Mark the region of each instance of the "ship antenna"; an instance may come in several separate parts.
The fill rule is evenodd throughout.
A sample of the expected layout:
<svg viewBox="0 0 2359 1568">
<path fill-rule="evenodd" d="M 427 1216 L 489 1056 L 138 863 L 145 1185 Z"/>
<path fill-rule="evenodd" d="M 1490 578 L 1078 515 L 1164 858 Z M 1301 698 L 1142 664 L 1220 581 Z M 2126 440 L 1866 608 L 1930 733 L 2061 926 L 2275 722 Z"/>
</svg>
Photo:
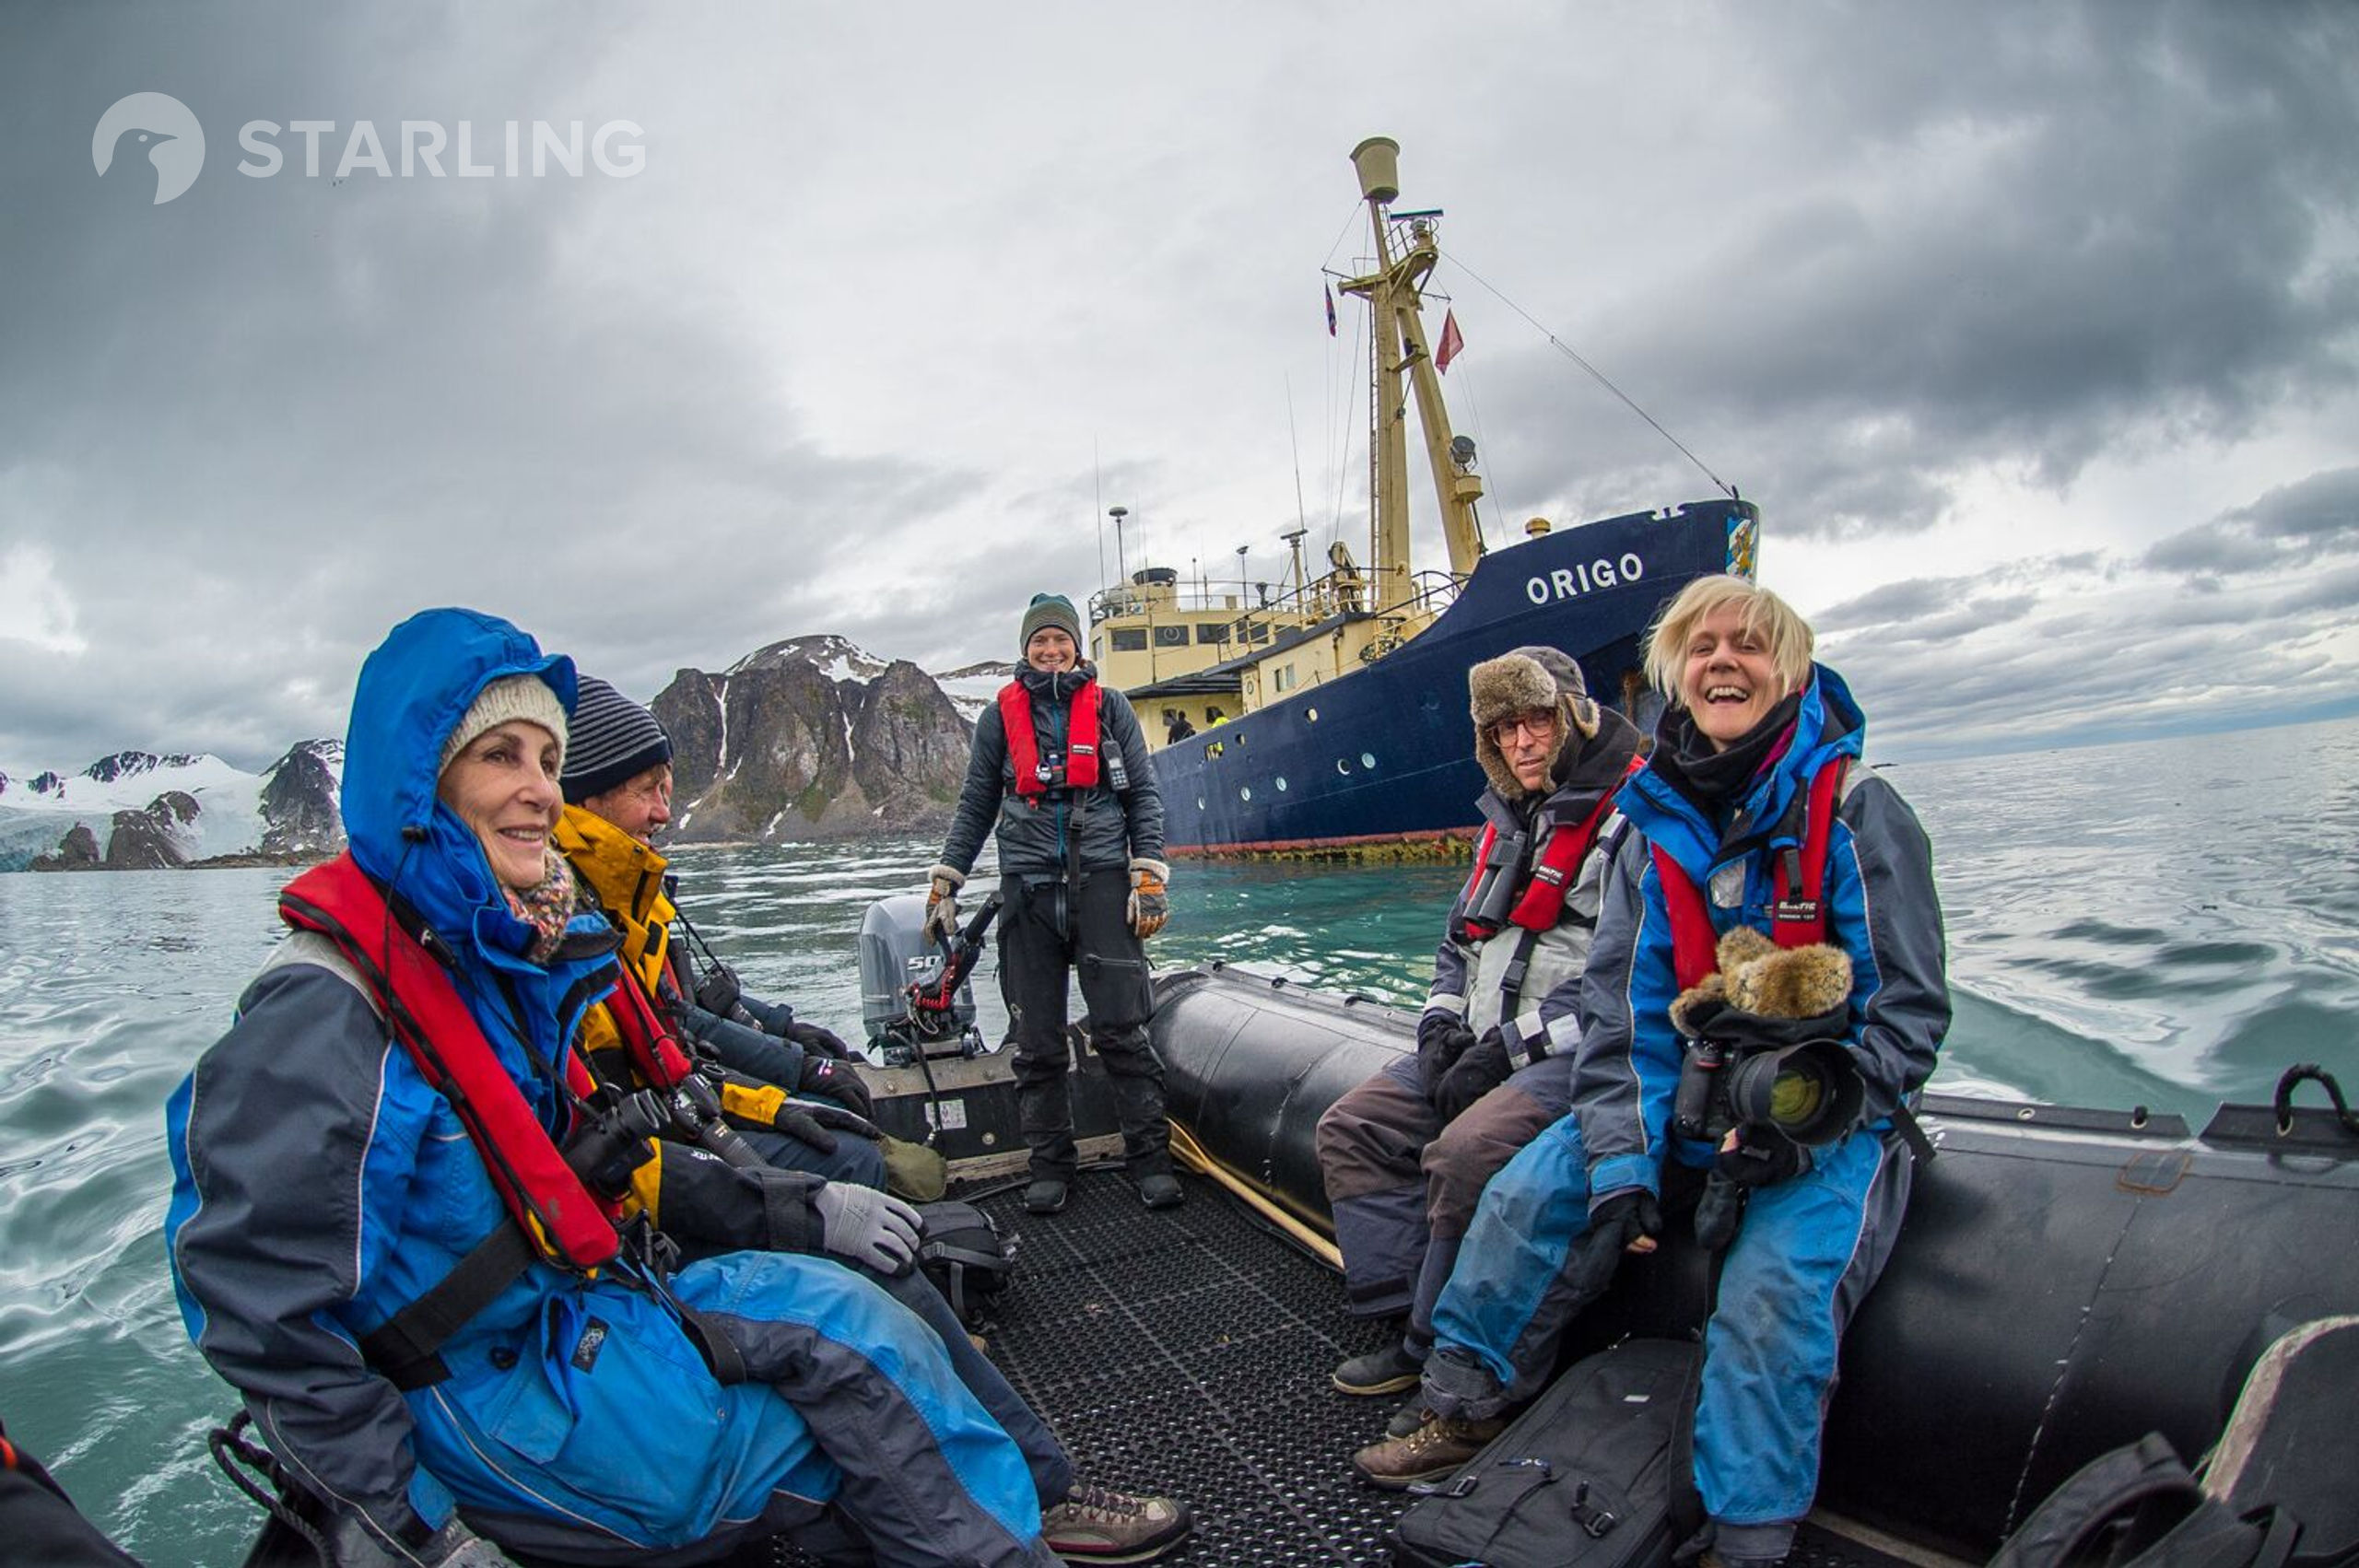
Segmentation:
<svg viewBox="0 0 2359 1568">
<path fill-rule="evenodd" d="M 1289 373 L 1285 380 L 1286 398 L 1289 418 L 1289 433 L 1294 462 L 1294 476 L 1297 497 L 1297 526 L 1307 531 L 1307 512 L 1303 497 L 1298 436 L 1291 393 L 1291 380 Z"/>
<path fill-rule="evenodd" d="M 1097 510 L 1094 516 L 1097 547 L 1097 580 L 1101 589 L 1107 585 L 1103 551 L 1104 538 L 1102 480 L 1102 465 L 1097 439 L 1093 437 L 1093 471 L 1094 500 Z"/>
<path fill-rule="evenodd" d="M 1734 499 L 1739 492 L 1724 481 L 1683 443 L 1595 367 L 1518 304 L 1473 270 L 1452 252 L 1448 258 L 1468 276 L 1543 333 L 1548 343 L 1574 362 L 1653 428 L 1696 466 L 1713 485 Z"/>
</svg>

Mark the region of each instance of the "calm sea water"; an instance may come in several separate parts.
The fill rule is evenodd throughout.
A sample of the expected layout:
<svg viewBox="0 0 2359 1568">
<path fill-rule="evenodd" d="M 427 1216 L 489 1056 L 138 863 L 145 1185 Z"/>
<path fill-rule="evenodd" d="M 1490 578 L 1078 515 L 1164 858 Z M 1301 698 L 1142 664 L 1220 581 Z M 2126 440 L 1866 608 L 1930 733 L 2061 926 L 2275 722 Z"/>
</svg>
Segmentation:
<svg viewBox="0 0 2359 1568">
<path fill-rule="evenodd" d="M 2200 1119 L 2220 1097 L 2263 1099 L 2286 1063 L 2322 1060 L 2359 1089 L 2359 720 L 1889 770 L 1932 832 L 1949 930 L 1958 1016 L 1936 1085 L 1956 1092 L 2175 1110 Z M 0 877 L 0 1417 L 126 1548 L 155 1566 L 235 1563 L 259 1516 L 213 1473 L 202 1439 L 232 1401 L 185 1341 L 169 1289 L 159 1228 L 170 1183 L 160 1120 L 164 1098 L 228 1019 L 236 996 L 274 942 L 277 872 Z M 1228 960 L 1305 981 L 1414 1002 L 1422 997 L 1442 909 L 1462 872 L 1444 868 L 1181 865 L 1173 886 L 1174 921 L 1154 946 L 1160 965 Z M 848 1035 L 858 1033 L 853 939 L 870 900 L 916 889 L 936 847 L 915 842 L 853 848 L 686 851 L 677 858 L 690 914 L 757 992 L 784 997 Z M 990 1038 L 1004 1021 L 987 973 L 978 992 Z"/>
</svg>

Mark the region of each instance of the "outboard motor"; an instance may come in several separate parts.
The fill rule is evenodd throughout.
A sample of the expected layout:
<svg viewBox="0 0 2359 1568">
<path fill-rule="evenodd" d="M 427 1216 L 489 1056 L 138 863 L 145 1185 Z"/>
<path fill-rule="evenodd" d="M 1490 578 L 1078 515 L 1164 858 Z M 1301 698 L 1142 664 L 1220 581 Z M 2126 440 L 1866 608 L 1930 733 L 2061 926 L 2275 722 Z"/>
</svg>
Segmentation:
<svg viewBox="0 0 2359 1568">
<path fill-rule="evenodd" d="M 992 899 L 968 928 L 952 953 L 928 942 L 922 930 L 926 904 L 922 895 L 904 894 L 874 901 L 864 914 L 858 940 L 863 1021 L 870 1047 L 886 1066 L 907 1066 L 924 1059 L 979 1056 L 986 1050 L 968 979 L 988 919 L 996 912 L 998 898 Z"/>
</svg>

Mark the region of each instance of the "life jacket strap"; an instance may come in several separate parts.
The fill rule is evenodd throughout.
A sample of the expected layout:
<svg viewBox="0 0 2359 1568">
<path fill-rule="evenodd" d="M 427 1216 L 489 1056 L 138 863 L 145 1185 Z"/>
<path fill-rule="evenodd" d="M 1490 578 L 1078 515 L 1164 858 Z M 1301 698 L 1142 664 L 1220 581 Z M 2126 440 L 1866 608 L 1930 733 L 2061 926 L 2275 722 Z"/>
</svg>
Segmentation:
<svg viewBox="0 0 2359 1568">
<path fill-rule="evenodd" d="M 377 1328 L 359 1338 L 359 1350 L 370 1367 L 406 1393 L 447 1380 L 450 1372 L 438 1349 L 526 1270 L 535 1254 L 519 1225 L 503 1222 L 464 1256 L 442 1280 Z"/>
</svg>

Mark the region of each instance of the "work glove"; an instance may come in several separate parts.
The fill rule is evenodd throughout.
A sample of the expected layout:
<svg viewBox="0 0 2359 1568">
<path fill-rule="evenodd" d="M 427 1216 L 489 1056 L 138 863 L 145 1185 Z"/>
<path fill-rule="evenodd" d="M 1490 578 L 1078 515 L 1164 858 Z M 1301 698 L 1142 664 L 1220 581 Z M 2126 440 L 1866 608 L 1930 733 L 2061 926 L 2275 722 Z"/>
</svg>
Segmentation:
<svg viewBox="0 0 2359 1568">
<path fill-rule="evenodd" d="M 1430 1010 L 1422 1016 L 1418 1030 L 1416 1054 L 1421 1091 L 1430 1103 L 1434 1100 L 1445 1074 L 1466 1050 L 1477 1043 L 1475 1034 L 1458 1017 L 1442 1010 Z"/>
<path fill-rule="evenodd" d="M 874 1117 L 873 1094 L 854 1069 L 845 1062 L 806 1054 L 795 1093 L 822 1096 L 835 1101 L 866 1118 Z"/>
<path fill-rule="evenodd" d="M 1635 1187 L 1612 1193 L 1591 1208 L 1590 1225 L 1567 1271 L 1576 1300 L 1584 1304 L 1605 1293 L 1625 1251 L 1649 1251 L 1662 1226 L 1661 1209 L 1655 1193 Z M 1649 1242 L 1645 1247 L 1636 1246 L 1641 1239 Z"/>
<path fill-rule="evenodd" d="M 1428 1098 L 1445 1127 L 1496 1086 L 1505 1082 L 1513 1071 L 1501 1028 L 1495 1026 L 1486 1031 L 1475 1044 L 1462 1050 L 1436 1083 Z"/>
<path fill-rule="evenodd" d="M 1753 1189 L 1786 1180 L 1809 1168 L 1808 1152 L 1776 1129 L 1748 1125 L 1733 1130 L 1724 1141 L 1715 1160 L 1716 1172 L 1741 1188 Z"/>
<path fill-rule="evenodd" d="M 1133 933 L 1142 940 L 1154 936 L 1165 924 L 1168 917 L 1168 867 L 1164 861 L 1144 857 L 1130 860 L 1132 889 L 1125 912 Z"/>
<path fill-rule="evenodd" d="M 816 1189 L 810 1199 L 822 1225 L 822 1245 L 828 1251 L 886 1274 L 895 1276 L 906 1270 L 915 1258 L 921 1229 L 921 1218 L 911 1206 L 881 1191 L 851 1183 L 829 1181 Z"/>
<path fill-rule="evenodd" d="M 514 1560 L 474 1532 L 455 1516 L 424 1543 L 415 1548 L 393 1544 L 357 1512 L 340 1509 L 327 1528 L 328 1560 L 343 1568 L 515 1568 Z"/>
<path fill-rule="evenodd" d="M 848 1131 L 875 1142 L 884 1135 L 874 1124 L 858 1114 L 824 1100 L 787 1101 L 775 1113 L 770 1122 L 777 1130 L 802 1141 L 824 1155 L 835 1153 L 839 1140 L 828 1129 Z"/>
<path fill-rule="evenodd" d="M 714 962 L 705 969 L 696 987 L 696 1000 L 698 1007 L 717 1016 L 728 1018 L 742 998 L 742 986 L 734 970 L 723 963 Z"/>
<path fill-rule="evenodd" d="M 958 932 L 958 913 L 955 895 L 966 880 L 965 875 L 945 864 L 938 863 L 930 868 L 930 883 L 922 930 L 929 942 L 955 944 Z"/>
<path fill-rule="evenodd" d="M 851 1049 L 840 1036 L 823 1026 L 795 1019 L 786 1024 L 781 1033 L 783 1038 L 800 1047 L 807 1053 L 815 1053 L 841 1061 L 850 1061 L 853 1056 Z"/>
</svg>

